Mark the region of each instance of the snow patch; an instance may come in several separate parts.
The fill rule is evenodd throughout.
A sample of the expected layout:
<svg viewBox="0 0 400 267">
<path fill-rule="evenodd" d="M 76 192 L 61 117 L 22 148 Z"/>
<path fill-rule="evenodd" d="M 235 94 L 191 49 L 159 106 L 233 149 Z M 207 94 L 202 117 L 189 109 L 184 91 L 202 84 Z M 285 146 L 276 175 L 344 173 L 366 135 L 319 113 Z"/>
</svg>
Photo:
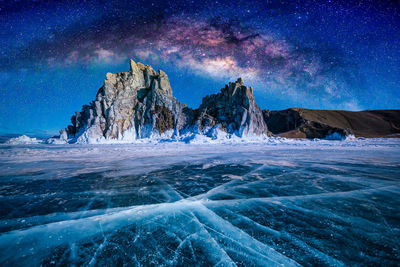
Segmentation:
<svg viewBox="0 0 400 267">
<path fill-rule="evenodd" d="M 6 143 L 7 144 L 15 145 L 24 144 L 40 144 L 44 141 L 36 138 L 32 138 L 25 135 L 23 135 L 21 136 L 9 139 Z"/>
</svg>

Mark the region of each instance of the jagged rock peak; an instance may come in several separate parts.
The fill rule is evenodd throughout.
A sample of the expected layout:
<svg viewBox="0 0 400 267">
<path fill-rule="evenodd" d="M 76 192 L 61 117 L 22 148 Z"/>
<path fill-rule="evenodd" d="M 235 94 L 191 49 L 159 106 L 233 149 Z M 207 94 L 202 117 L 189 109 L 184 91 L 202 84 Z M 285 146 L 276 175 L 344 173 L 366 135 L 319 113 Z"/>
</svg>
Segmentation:
<svg viewBox="0 0 400 267">
<path fill-rule="evenodd" d="M 130 68 L 129 72 L 111 73 L 106 73 L 106 82 L 113 84 L 121 80 L 130 80 L 132 86 L 136 87 L 140 87 L 151 88 L 154 82 L 155 89 L 159 89 L 172 96 L 172 90 L 167 74 L 163 71 L 159 69 L 157 73 L 150 65 L 145 65 L 139 62 L 137 63 L 130 58 Z"/>
<path fill-rule="evenodd" d="M 147 137 L 155 133 L 176 132 L 180 130 L 185 123 L 185 115 L 181 112 L 186 106 L 175 99 L 172 95 L 172 91 L 167 74 L 160 69 L 157 73 L 151 66 L 130 60 L 130 68 L 129 72 L 107 73 L 104 84 L 99 90 L 94 101 L 88 105 L 84 105 L 81 111 L 76 113 L 71 119 L 72 124 L 60 135 L 74 141 L 83 142 L 92 140 L 107 139 L 128 140 Z"/>
<path fill-rule="evenodd" d="M 113 140 L 129 141 L 137 139 L 161 135 L 167 139 L 181 134 L 199 130 L 204 134 L 223 131 L 229 134 L 234 134 L 239 136 L 254 135 L 270 135 L 261 111 L 254 99 L 253 89 L 244 85 L 243 79 L 239 78 L 235 82 L 231 82 L 221 89 L 220 93 L 204 97 L 202 103 L 198 109 L 194 110 L 181 103 L 172 96 L 172 89 L 167 74 L 160 69 L 157 73 L 151 66 L 130 60 L 129 72 L 107 73 L 102 87 L 98 90 L 95 100 L 88 105 L 84 105 L 81 111 L 76 113 L 71 119 L 72 125 L 61 132 L 61 138 L 66 139 L 70 142 L 95 142 Z"/>
<path fill-rule="evenodd" d="M 243 79 L 238 78 L 236 82 L 230 82 L 222 88 L 220 93 L 209 95 L 203 98 L 203 100 L 199 108 L 196 112 L 198 116 L 196 122 L 199 128 L 220 126 L 219 127 L 223 130 L 229 133 L 235 133 L 240 136 L 249 135 L 269 135 L 270 133 L 264 120 L 261 110 L 255 101 L 253 89 L 244 85 Z"/>
</svg>

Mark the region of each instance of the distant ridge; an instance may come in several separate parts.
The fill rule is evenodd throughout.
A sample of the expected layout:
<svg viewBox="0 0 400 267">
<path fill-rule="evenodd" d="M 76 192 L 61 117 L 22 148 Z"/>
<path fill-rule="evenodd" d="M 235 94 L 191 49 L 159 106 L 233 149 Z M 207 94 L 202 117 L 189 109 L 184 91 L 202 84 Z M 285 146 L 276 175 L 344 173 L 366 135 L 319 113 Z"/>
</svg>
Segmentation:
<svg viewBox="0 0 400 267">
<path fill-rule="evenodd" d="M 263 114 L 270 131 L 279 136 L 291 138 L 324 138 L 334 132 L 344 135 L 353 135 L 356 137 L 363 137 L 367 138 L 378 137 L 400 137 L 400 110 L 378 110 L 356 111 L 330 110 L 318 110 L 298 108 L 293 108 L 280 111 L 272 111 L 264 110 Z"/>
</svg>

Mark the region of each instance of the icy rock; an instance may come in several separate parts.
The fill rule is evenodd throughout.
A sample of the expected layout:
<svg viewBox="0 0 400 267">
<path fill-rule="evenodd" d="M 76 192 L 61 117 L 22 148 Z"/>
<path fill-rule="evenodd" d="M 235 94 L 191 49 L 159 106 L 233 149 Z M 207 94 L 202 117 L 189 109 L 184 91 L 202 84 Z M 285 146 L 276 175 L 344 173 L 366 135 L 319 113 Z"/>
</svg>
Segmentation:
<svg viewBox="0 0 400 267">
<path fill-rule="evenodd" d="M 243 85 L 243 81 L 240 77 L 235 83 L 230 83 L 223 88 L 220 93 L 206 96 L 198 109 L 192 110 L 172 96 L 172 89 L 167 74 L 161 70 L 157 72 L 150 66 L 135 62 L 131 59 L 129 72 L 107 73 L 105 83 L 99 90 L 94 101 L 89 104 L 83 106 L 81 111 L 76 113 L 71 119 L 72 124 L 65 129 L 60 131 L 60 140 L 72 143 L 108 143 L 116 141 L 130 142 L 145 138 L 178 138 L 183 133 L 193 134 L 198 133 L 203 134 L 213 139 L 224 138 L 234 135 L 241 137 L 252 135 L 270 135 L 261 110 L 256 103 L 252 88 Z M 206 129 L 214 129 L 212 133 L 204 130 Z"/>
<path fill-rule="evenodd" d="M 147 138 L 156 132 L 160 134 L 172 130 L 172 133 L 177 132 L 184 126 L 186 117 L 182 110 L 186 108 L 186 105 L 179 102 L 172 95 L 172 90 L 167 75 L 161 69 L 157 72 L 150 66 L 136 63 L 131 59 L 129 72 L 113 73 L 107 73 L 105 83 L 99 90 L 94 101 L 88 105 L 84 105 L 81 111 L 76 113 L 71 119 L 72 124 L 65 131 L 70 142 L 87 143 L 97 142 L 100 140 L 120 140 L 129 141 L 128 138 L 133 140 L 141 138 Z"/>
<path fill-rule="evenodd" d="M 49 138 L 46 140 L 45 141 L 46 144 L 54 144 L 56 145 L 67 144 L 67 141 L 64 140 L 59 137 L 52 137 L 50 138 Z"/>
<path fill-rule="evenodd" d="M 269 135 L 270 133 L 264 120 L 262 112 L 258 105 L 256 103 L 252 87 L 243 86 L 243 81 L 240 77 L 236 82 L 225 85 L 225 88 L 222 88 L 220 93 L 209 95 L 203 98 L 202 103 L 196 113 L 198 116 L 195 123 L 198 125 L 199 129 L 206 127 L 213 127 L 219 124 L 219 128 L 231 134 L 236 134 L 241 137 L 248 135 Z"/>
</svg>

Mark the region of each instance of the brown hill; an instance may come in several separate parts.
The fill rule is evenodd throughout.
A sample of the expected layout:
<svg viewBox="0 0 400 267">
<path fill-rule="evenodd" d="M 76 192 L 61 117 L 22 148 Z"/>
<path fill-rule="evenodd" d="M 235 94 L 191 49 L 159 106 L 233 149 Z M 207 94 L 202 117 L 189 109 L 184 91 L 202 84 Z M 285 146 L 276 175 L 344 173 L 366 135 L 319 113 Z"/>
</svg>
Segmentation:
<svg viewBox="0 0 400 267">
<path fill-rule="evenodd" d="M 376 137 L 400 137 L 400 110 L 376 110 L 358 111 L 326 110 L 316 110 L 297 108 L 293 108 L 280 111 L 274 111 L 264 110 L 263 114 L 269 130 L 273 133 L 279 136 L 293 138 L 324 138 L 336 132 L 344 136 L 349 134 L 353 134 L 357 137 L 365 137 L 369 138 Z"/>
</svg>

